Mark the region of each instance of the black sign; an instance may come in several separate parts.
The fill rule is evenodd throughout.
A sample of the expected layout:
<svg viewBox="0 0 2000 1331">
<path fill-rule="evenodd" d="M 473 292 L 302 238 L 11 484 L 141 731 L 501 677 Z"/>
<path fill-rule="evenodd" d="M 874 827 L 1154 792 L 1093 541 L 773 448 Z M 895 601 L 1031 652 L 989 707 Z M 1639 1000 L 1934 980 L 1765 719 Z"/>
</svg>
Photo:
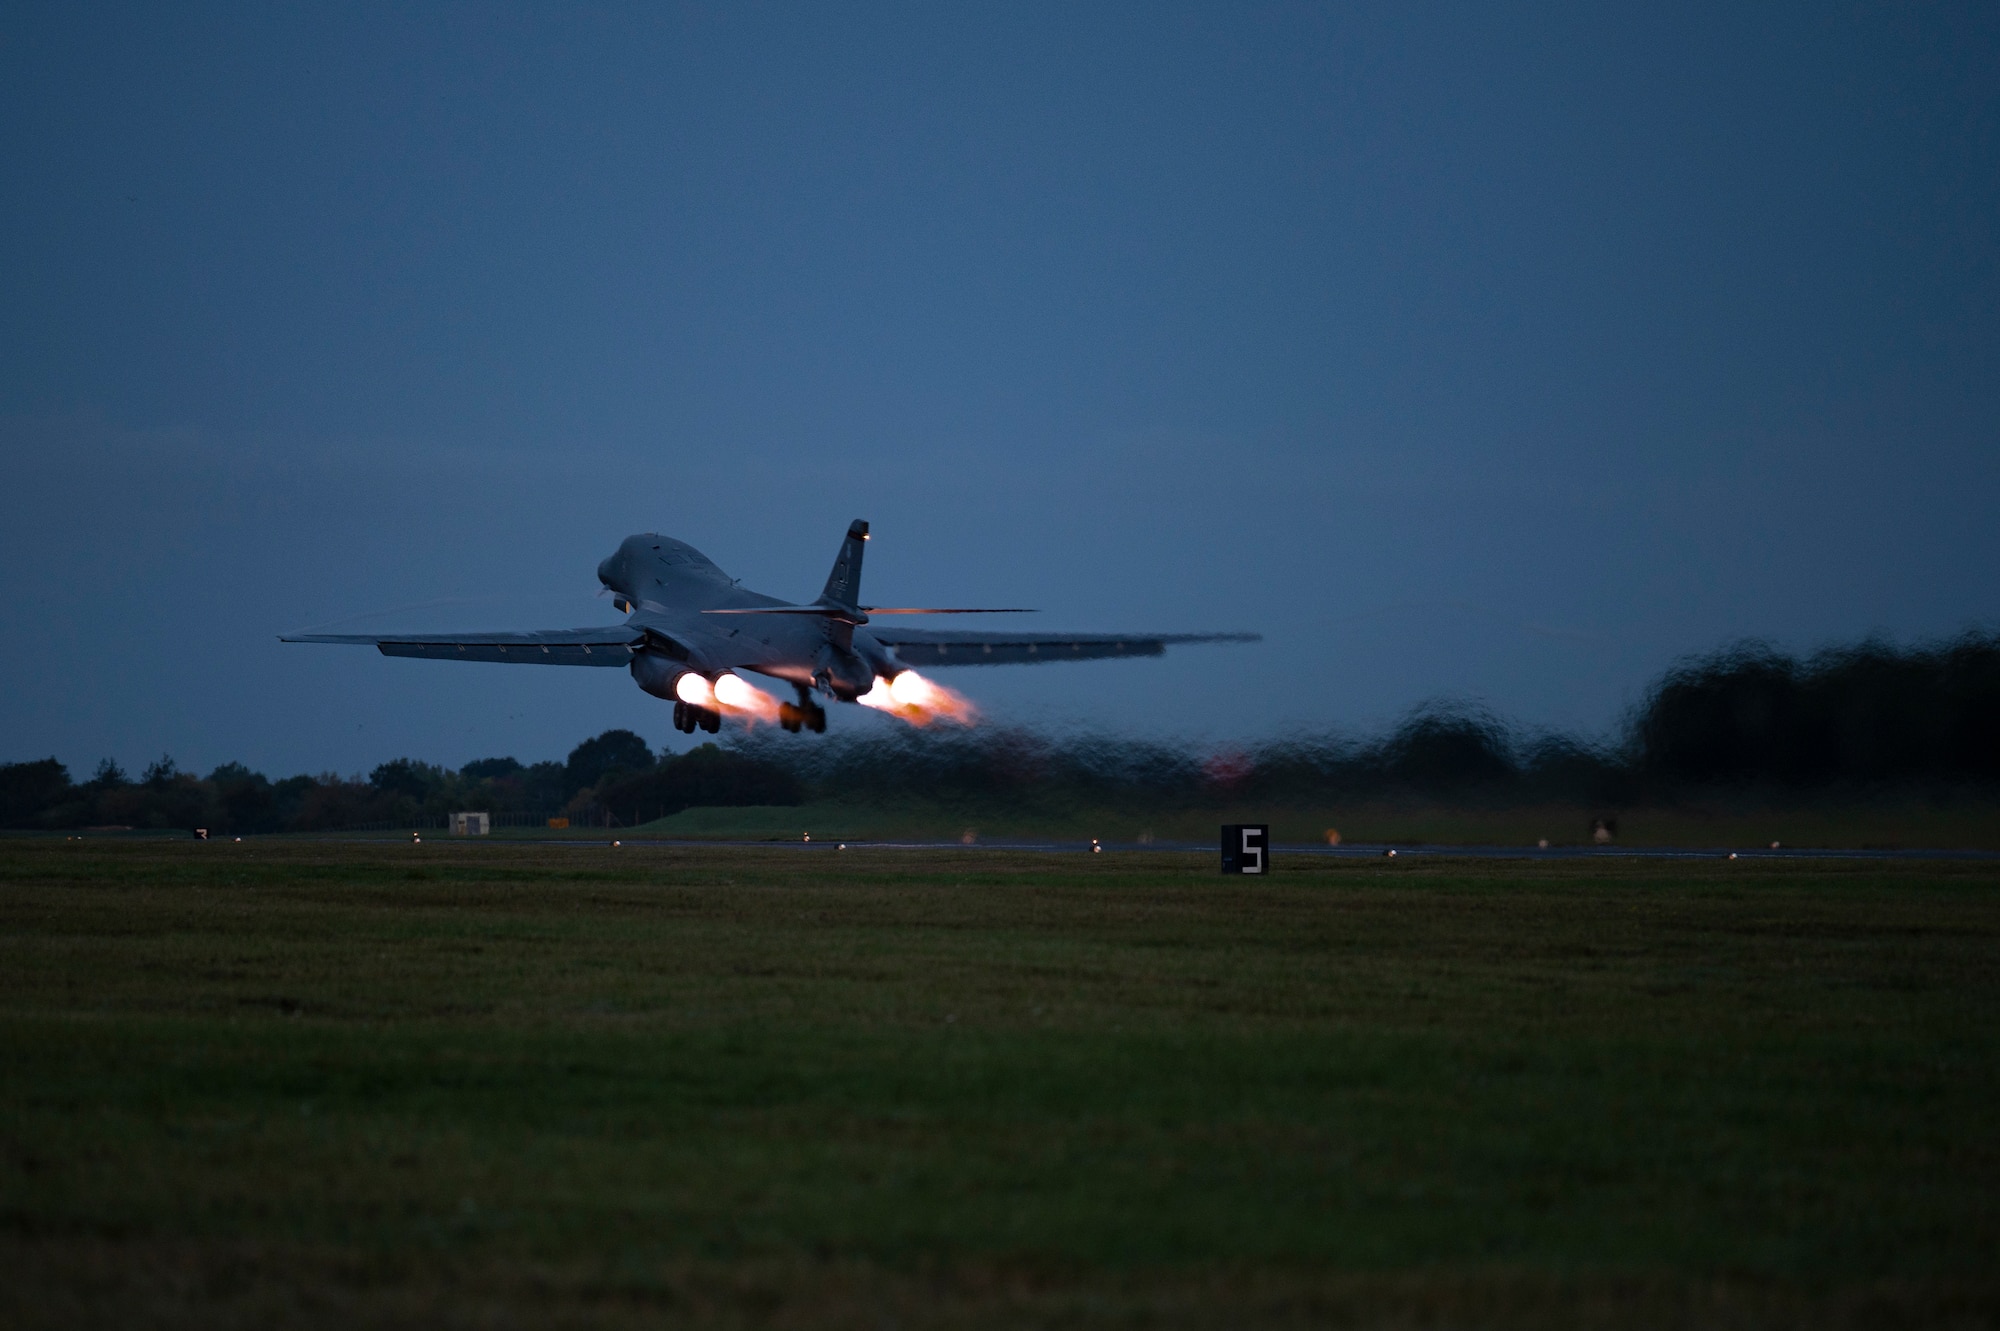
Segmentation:
<svg viewBox="0 0 2000 1331">
<path fill-rule="evenodd" d="M 1260 875 L 1269 871 L 1269 825 L 1224 825 L 1221 829 L 1221 872 L 1226 875 Z"/>
</svg>

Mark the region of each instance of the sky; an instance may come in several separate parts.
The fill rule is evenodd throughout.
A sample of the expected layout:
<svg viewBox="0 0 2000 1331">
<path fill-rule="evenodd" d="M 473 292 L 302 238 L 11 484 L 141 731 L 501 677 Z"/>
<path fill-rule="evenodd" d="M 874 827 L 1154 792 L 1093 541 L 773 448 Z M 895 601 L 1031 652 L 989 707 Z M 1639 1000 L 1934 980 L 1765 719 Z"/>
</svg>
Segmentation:
<svg viewBox="0 0 2000 1331">
<path fill-rule="evenodd" d="M 815 596 L 851 517 L 873 524 L 865 588 L 874 603 L 1035 605 L 1049 630 L 1261 631 L 1261 644 L 1178 648 L 1162 659 L 937 673 L 1000 724 L 1081 726 L 1218 743 L 1329 729 L 1364 734 L 1438 699 L 1465 700 L 1526 726 L 1609 736 L 1671 662 L 1750 636 L 1799 652 L 1876 633 L 1907 642 L 2000 625 L 2000 11 L 1989 4 L 1437 5 L 75 5 L 0 8 L 0 762 L 58 756 L 81 778 L 101 759 L 355 773 L 388 759 L 548 758 L 613 725 L 683 748 L 666 708 L 617 672 L 388 660 L 364 649 L 279 645 L 282 632 L 564 627 L 615 621 L 593 569 L 630 532 L 687 539 L 748 586 L 793 600 Z M 836 733 L 900 724 L 837 707 Z"/>
</svg>

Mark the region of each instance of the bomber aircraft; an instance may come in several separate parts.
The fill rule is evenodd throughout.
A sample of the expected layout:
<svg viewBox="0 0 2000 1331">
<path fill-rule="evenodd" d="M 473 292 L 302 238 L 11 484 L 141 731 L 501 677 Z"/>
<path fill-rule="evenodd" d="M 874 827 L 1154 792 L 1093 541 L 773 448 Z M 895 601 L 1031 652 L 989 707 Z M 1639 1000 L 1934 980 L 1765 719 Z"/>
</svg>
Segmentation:
<svg viewBox="0 0 2000 1331">
<path fill-rule="evenodd" d="M 508 663 L 627 667 L 641 690 L 675 703 L 674 724 L 683 733 L 718 731 L 724 715 L 776 722 L 790 732 L 826 730 L 826 712 L 817 697 L 870 706 L 919 724 L 935 718 L 971 719 L 969 703 L 921 676 L 911 666 L 989 665 L 1160 655 L 1169 643 L 1257 641 L 1257 634 L 1049 634 L 889 628 L 873 616 L 1025 612 L 1019 608 L 873 607 L 859 604 L 863 555 L 870 535 L 867 521 L 851 523 L 823 592 L 810 604 L 794 604 L 743 589 L 703 554 L 682 541 L 656 534 L 631 535 L 597 567 L 597 577 L 627 620 L 618 626 L 546 631 L 372 635 L 300 634 L 280 641 L 372 645 L 388 656 Z M 782 702 L 741 677 L 740 670 L 791 683 L 797 702 Z"/>
</svg>

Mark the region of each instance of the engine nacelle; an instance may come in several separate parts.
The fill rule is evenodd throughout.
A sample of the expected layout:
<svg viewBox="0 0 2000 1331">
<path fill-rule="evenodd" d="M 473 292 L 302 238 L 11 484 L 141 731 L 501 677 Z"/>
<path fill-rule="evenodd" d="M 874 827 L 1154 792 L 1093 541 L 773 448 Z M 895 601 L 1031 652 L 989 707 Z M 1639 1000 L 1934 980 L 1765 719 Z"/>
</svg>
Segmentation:
<svg viewBox="0 0 2000 1331">
<path fill-rule="evenodd" d="M 686 664 L 672 660 L 657 652 L 642 651 L 634 655 L 629 668 L 635 683 L 644 691 L 654 696 L 671 701 L 681 701 L 675 689 L 676 682 L 690 670 Z"/>
<path fill-rule="evenodd" d="M 854 650 L 842 650 L 830 643 L 821 648 L 814 660 L 813 683 L 829 690 L 842 701 L 853 701 L 869 691 L 873 686 L 875 677 L 873 667 Z"/>
<path fill-rule="evenodd" d="M 871 675 L 891 679 L 909 668 L 891 650 L 871 641 L 864 640 L 855 644 L 852 651 L 861 658 Z"/>
</svg>

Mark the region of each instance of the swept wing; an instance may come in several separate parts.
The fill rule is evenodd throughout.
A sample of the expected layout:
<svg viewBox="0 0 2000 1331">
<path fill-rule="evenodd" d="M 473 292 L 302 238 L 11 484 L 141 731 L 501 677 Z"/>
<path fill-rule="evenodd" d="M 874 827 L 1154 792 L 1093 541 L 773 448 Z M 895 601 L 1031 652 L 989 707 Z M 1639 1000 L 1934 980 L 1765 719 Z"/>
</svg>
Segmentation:
<svg viewBox="0 0 2000 1331">
<path fill-rule="evenodd" d="M 527 664 L 626 667 L 647 638 L 643 630 L 627 625 L 595 628 L 518 632 L 443 633 L 391 635 L 300 635 L 285 637 L 280 641 L 375 646 L 385 656 Z"/>
<path fill-rule="evenodd" d="M 878 642 L 893 649 L 905 665 L 920 666 L 996 665 L 1162 655 L 1168 644 L 1261 641 L 1261 635 L 1252 633 L 1144 634 L 1025 633 L 902 629 L 870 624 L 869 631 Z"/>
</svg>

